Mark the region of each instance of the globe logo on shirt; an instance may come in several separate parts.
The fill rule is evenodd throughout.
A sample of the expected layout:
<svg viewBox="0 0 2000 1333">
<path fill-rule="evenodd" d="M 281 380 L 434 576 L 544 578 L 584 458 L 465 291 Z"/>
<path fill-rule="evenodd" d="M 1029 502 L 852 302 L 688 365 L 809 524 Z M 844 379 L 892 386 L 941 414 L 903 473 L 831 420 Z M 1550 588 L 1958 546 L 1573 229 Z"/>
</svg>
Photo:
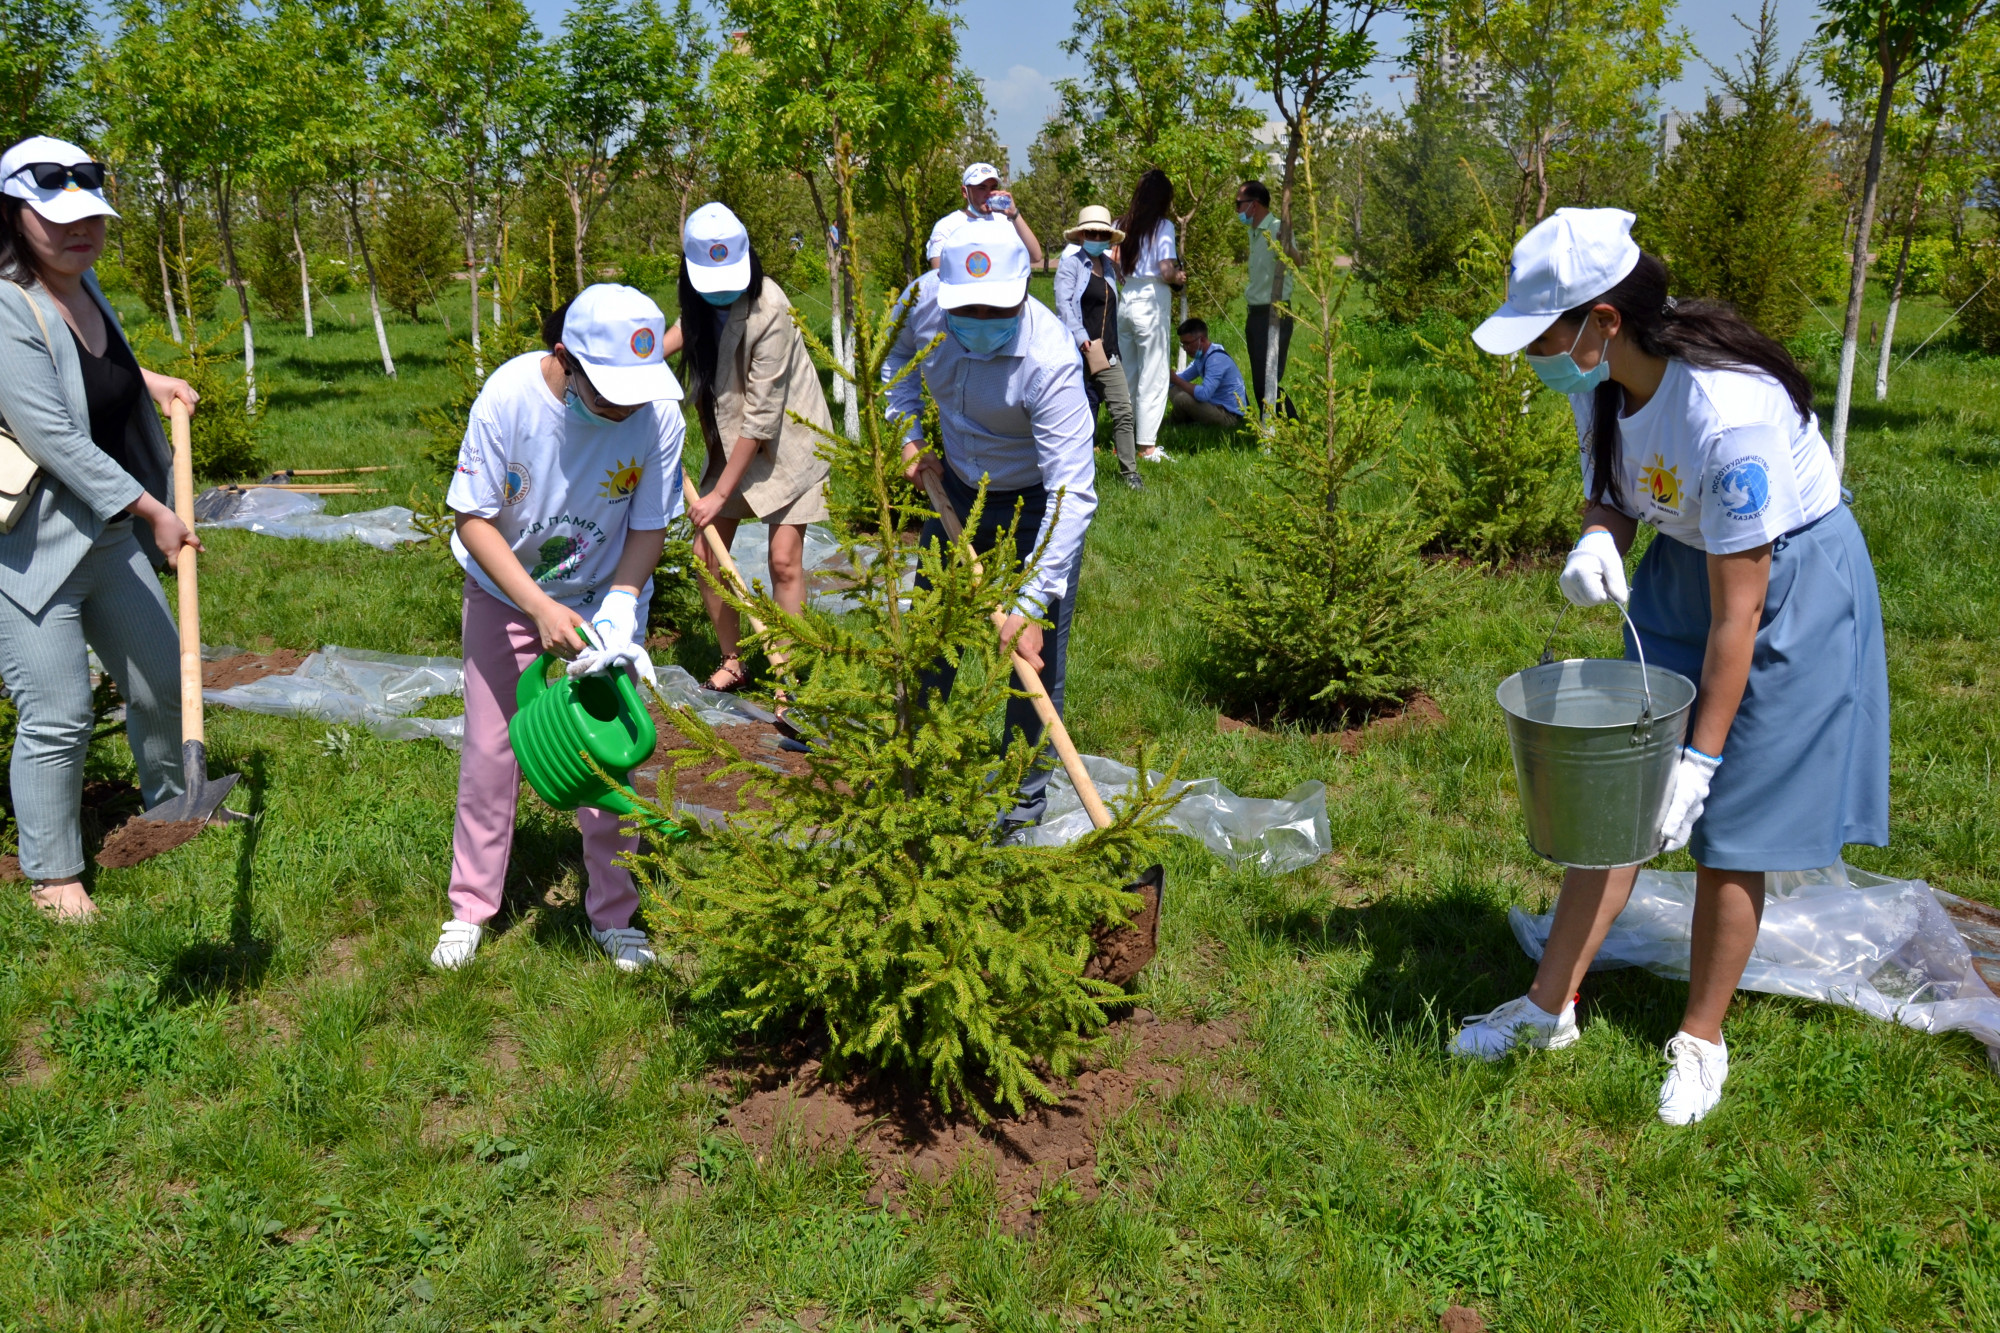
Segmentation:
<svg viewBox="0 0 2000 1333">
<path fill-rule="evenodd" d="M 969 276 L 975 279 L 983 279 L 991 270 L 991 258 L 983 251 L 974 251 L 967 255 L 965 262 L 965 270 Z"/>
<path fill-rule="evenodd" d="M 711 261 L 718 263 L 724 262 L 728 258 L 729 249 L 726 243 L 717 242 L 711 245 L 708 252 Z"/>
<path fill-rule="evenodd" d="M 1726 514 L 1733 519 L 1748 521 L 1761 515 L 1769 505 L 1770 493 L 1769 475 L 1765 462 L 1760 457 L 1748 456 L 1734 461 L 1718 475 L 1713 485 L 1713 491 L 1721 503 Z"/>
<path fill-rule="evenodd" d="M 529 494 L 532 485 L 530 471 L 524 464 L 510 461 L 506 465 L 501 484 L 501 497 L 503 508 L 517 505 Z"/>
<path fill-rule="evenodd" d="M 651 327 L 641 327 L 633 333 L 630 342 L 631 349 L 636 356 L 642 360 L 650 357 L 656 347 L 656 337 Z"/>
</svg>

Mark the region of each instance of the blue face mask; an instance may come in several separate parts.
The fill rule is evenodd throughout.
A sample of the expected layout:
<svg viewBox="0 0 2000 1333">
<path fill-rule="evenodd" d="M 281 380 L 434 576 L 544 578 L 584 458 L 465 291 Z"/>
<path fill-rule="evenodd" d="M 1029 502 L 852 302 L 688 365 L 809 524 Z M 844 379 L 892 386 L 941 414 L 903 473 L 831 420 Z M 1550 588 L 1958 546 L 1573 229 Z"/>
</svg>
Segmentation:
<svg viewBox="0 0 2000 1333">
<path fill-rule="evenodd" d="M 1086 240 L 1080 243 L 1083 251 L 1093 257 L 1101 256 L 1110 248 L 1113 243 L 1107 240 Z"/>
<path fill-rule="evenodd" d="M 1238 211 L 1236 216 L 1240 222 L 1247 226 L 1254 226 L 1255 224 L 1252 218 L 1245 211 Z"/>
<path fill-rule="evenodd" d="M 597 426 L 618 424 L 591 411 L 576 390 L 572 387 L 565 394 L 565 404 L 570 416 L 583 423 Z"/>
<path fill-rule="evenodd" d="M 996 353 L 1010 343 L 1016 335 L 1020 321 L 1019 314 L 999 319 L 979 319 L 947 313 L 948 327 L 954 337 L 966 351 L 974 355 L 984 356 Z"/>
<path fill-rule="evenodd" d="M 1588 371 L 1582 370 L 1574 360 L 1573 353 L 1583 334 L 1583 328 L 1579 328 L 1577 338 L 1568 352 L 1545 356 L 1527 355 L 1525 359 L 1538 378 L 1551 389 L 1566 395 L 1589 392 L 1609 378 L 1608 338 L 1597 365 Z"/>
<path fill-rule="evenodd" d="M 747 289 L 736 289 L 724 291 L 702 292 L 701 295 L 706 302 L 717 307 L 727 307 L 733 304 Z"/>
</svg>

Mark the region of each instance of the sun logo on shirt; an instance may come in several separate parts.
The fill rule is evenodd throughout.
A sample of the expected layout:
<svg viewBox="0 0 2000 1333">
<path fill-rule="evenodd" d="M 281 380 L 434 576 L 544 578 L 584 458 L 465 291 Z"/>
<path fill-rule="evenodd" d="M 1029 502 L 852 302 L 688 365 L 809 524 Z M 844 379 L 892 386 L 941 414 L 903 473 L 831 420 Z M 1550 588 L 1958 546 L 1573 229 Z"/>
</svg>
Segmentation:
<svg viewBox="0 0 2000 1333">
<path fill-rule="evenodd" d="M 643 473 L 643 467 L 637 458 L 618 464 L 607 471 L 605 480 L 601 483 L 599 489 L 600 495 L 613 503 L 629 500 L 639 486 Z"/>
<path fill-rule="evenodd" d="M 1640 474 L 1641 482 L 1656 507 L 1675 514 L 1680 512 L 1683 494 L 1682 486 L 1677 467 L 1669 467 L 1661 455 L 1656 453 L 1652 465 L 1642 468 Z"/>
</svg>

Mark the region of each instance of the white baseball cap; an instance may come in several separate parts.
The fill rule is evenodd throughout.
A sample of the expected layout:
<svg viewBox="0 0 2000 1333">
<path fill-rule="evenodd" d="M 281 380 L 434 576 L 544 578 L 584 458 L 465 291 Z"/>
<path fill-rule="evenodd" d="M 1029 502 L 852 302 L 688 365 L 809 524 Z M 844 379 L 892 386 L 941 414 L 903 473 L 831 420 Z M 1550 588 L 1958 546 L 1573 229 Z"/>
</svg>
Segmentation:
<svg viewBox="0 0 2000 1333">
<path fill-rule="evenodd" d="M 1010 222 L 985 218 L 968 221 L 951 235 L 942 250 L 939 271 L 938 305 L 948 311 L 970 305 L 1017 306 L 1026 295 L 1031 267 L 1028 251 Z"/>
<path fill-rule="evenodd" d="M 577 294 L 566 311 L 560 343 L 582 366 L 592 385 L 606 399 L 620 407 L 681 398 L 683 392 L 665 362 L 662 349 L 667 322 L 658 304 L 635 288 L 617 284 L 593 284 Z"/>
<path fill-rule="evenodd" d="M 37 213 L 52 223 L 63 224 L 94 216 L 120 216 L 104 197 L 102 189 L 86 189 L 71 178 L 49 188 L 40 184 L 28 166 L 46 164 L 69 167 L 95 163 L 91 155 L 77 145 L 47 136 L 35 136 L 19 142 L 0 156 L 0 194 L 26 200 Z"/>
<path fill-rule="evenodd" d="M 749 240 L 746 228 L 732 210 L 717 201 L 702 206 L 689 216 L 683 230 L 683 253 L 690 282 L 698 292 L 740 291 L 747 287 L 750 273 Z"/>
<path fill-rule="evenodd" d="M 1607 293 L 1634 270 L 1642 252 L 1630 236 L 1634 214 L 1617 208 L 1560 208 L 1523 236 L 1513 249 L 1506 302 L 1471 335 L 1478 346 L 1491 354 L 1506 355 L 1520 351 L 1555 323 L 1562 314 Z"/>
<path fill-rule="evenodd" d="M 998 183 L 1002 174 L 991 164 L 983 162 L 976 162 L 966 167 L 962 175 L 962 185 L 969 188 L 981 185 L 990 180 Z"/>
</svg>

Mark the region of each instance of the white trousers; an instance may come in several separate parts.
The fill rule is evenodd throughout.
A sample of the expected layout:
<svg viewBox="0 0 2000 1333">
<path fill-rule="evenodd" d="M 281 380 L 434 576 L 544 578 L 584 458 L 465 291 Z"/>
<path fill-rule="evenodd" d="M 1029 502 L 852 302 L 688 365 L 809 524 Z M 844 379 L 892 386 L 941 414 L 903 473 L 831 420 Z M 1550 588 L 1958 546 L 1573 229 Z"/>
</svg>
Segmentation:
<svg viewBox="0 0 2000 1333">
<path fill-rule="evenodd" d="M 1134 414 L 1136 443 L 1140 450 L 1154 448 L 1157 442 L 1160 425 L 1167 410 L 1173 340 L 1171 332 L 1172 292 L 1165 282 L 1157 278 L 1134 278 L 1126 284 L 1119 300 L 1119 352 L 1125 367 Z"/>
</svg>

